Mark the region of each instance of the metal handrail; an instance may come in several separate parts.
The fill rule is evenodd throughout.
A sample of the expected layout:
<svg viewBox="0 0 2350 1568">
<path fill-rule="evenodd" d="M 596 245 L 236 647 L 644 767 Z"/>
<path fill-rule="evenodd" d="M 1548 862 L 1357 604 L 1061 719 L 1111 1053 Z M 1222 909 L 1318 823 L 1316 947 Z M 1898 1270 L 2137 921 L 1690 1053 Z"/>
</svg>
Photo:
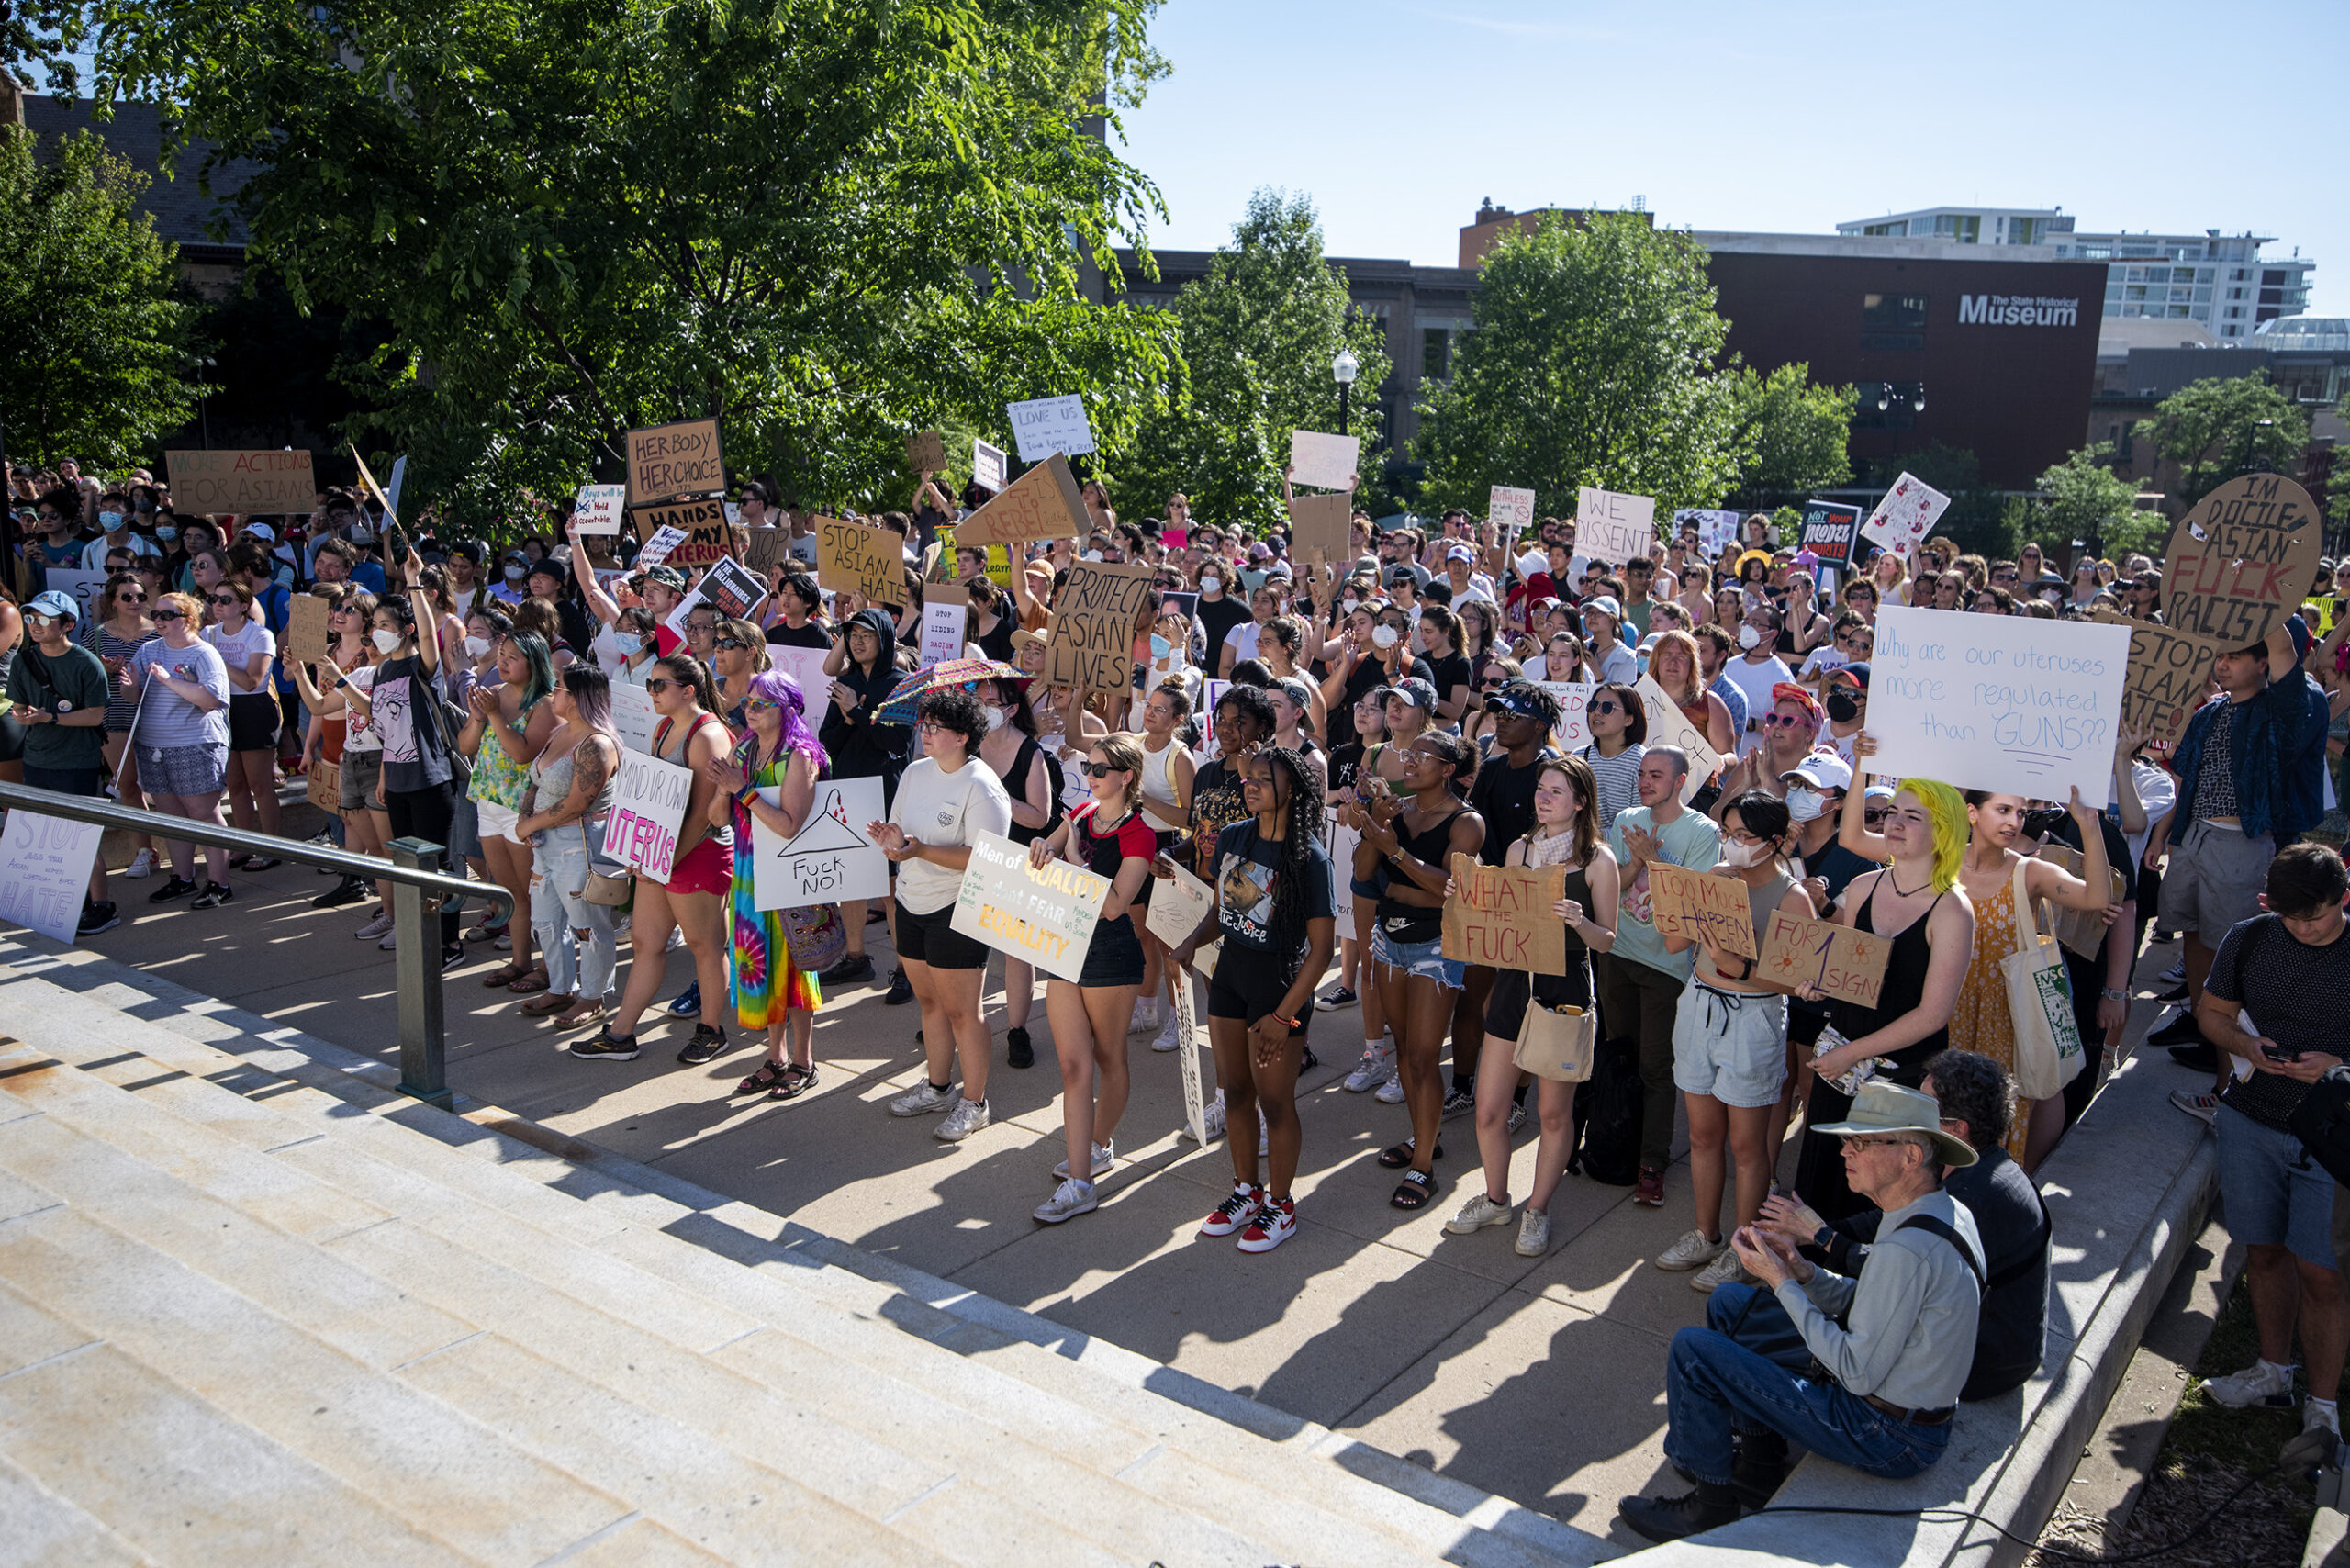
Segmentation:
<svg viewBox="0 0 2350 1568">
<path fill-rule="evenodd" d="M 445 1044 L 438 913 L 448 898 L 479 898 L 510 920 L 515 909 L 513 896 L 495 881 L 471 881 L 439 870 L 443 846 L 408 836 L 389 843 L 389 862 L 336 848 L 129 807 L 103 798 L 71 795 L 0 780 L 0 806 L 23 808 L 38 814 L 327 868 L 349 876 L 392 884 L 402 1092 L 447 1110 L 453 1102 L 445 1080 Z"/>
</svg>

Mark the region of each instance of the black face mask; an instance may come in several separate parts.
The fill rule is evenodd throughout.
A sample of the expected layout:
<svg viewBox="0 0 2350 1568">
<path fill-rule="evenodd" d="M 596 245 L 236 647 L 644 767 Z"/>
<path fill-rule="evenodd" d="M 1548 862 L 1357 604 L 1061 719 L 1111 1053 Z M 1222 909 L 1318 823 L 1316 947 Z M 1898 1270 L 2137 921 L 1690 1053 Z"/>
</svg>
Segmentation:
<svg viewBox="0 0 2350 1568">
<path fill-rule="evenodd" d="M 1860 711 L 1860 703 L 1855 697 L 1845 691 L 1830 691 L 1826 700 L 1825 708 L 1830 720 L 1837 722 L 1849 722 L 1856 717 Z"/>
</svg>

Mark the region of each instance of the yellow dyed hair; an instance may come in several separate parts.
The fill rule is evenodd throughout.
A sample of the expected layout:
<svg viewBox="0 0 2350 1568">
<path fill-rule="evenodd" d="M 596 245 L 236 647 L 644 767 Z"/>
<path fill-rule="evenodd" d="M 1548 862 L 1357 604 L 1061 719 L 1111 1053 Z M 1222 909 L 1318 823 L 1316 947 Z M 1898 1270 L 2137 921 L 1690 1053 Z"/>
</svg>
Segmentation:
<svg viewBox="0 0 2350 1568">
<path fill-rule="evenodd" d="M 1964 801 L 1961 792 L 1950 785 L 1928 779 L 1911 778 L 1903 781 L 1897 792 L 1912 795 L 1927 812 L 1932 824 L 1934 849 L 1930 883 L 1937 892 L 1945 891 L 1955 883 L 1969 838 L 1970 827 Z"/>
</svg>

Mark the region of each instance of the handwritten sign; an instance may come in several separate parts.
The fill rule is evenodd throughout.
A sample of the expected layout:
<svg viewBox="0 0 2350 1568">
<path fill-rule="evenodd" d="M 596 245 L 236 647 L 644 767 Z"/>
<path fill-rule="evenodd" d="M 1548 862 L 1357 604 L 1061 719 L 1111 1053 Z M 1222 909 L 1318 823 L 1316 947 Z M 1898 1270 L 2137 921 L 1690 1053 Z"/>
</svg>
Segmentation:
<svg viewBox="0 0 2350 1568">
<path fill-rule="evenodd" d="M 309 451 L 218 450 L 167 452 L 166 460 L 173 503 L 180 514 L 308 513 L 317 503 L 319 486 Z"/>
<path fill-rule="evenodd" d="M 921 662 L 926 666 L 963 656 L 968 613 L 967 604 L 956 594 L 942 599 L 926 599 L 924 605 L 921 648 Z"/>
<path fill-rule="evenodd" d="M 2154 624 L 2127 620 L 2112 610 L 2098 615 L 2099 622 L 2127 626 L 2130 637 L 2129 658 L 2122 697 L 2120 728 L 2124 732 L 2141 732 L 2165 746 L 2177 745 L 2193 714 L 2210 694 L 2217 658 L 2229 650 L 2217 641 Z"/>
<path fill-rule="evenodd" d="M 906 460 L 909 470 L 919 474 L 935 474 L 945 469 L 946 462 L 942 434 L 935 431 L 925 431 L 907 437 L 905 441 Z"/>
<path fill-rule="evenodd" d="M 1588 703 L 1595 689 L 1594 684 L 1586 682 L 1544 681 L 1539 684 L 1559 701 L 1561 718 L 1553 732 L 1554 741 L 1561 749 L 1578 754 L 1592 743 L 1587 719 Z"/>
<path fill-rule="evenodd" d="M 1952 498 L 1928 486 L 1905 471 L 1883 498 L 1861 529 L 1861 534 L 1904 558 L 1908 557 L 1949 505 Z"/>
<path fill-rule="evenodd" d="M 0 834 L 0 924 L 24 926 L 62 943 L 74 943 L 81 912 L 87 896 L 92 867 L 105 829 L 100 824 L 77 823 L 49 817 L 20 808 L 7 812 L 5 834 Z"/>
<path fill-rule="evenodd" d="M 649 754 L 652 748 L 651 739 L 656 720 L 652 696 L 643 686 L 616 680 L 610 685 L 610 693 L 613 728 L 625 750 Z"/>
<path fill-rule="evenodd" d="M 2322 520 L 2304 488 L 2279 475 L 2255 474 L 2231 479 L 2205 497 L 2174 527 L 2166 545 L 2164 575 L 2165 622 L 2174 631 L 2213 638 L 2230 652 L 2258 644 L 2299 609 L 2313 580 L 2322 543 Z"/>
<path fill-rule="evenodd" d="M 627 498 L 631 506 L 643 506 L 680 497 L 722 491 L 725 483 L 717 421 L 703 419 L 628 431 L 626 438 Z M 715 502 L 712 510 L 722 519 Z"/>
<path fill-rule="evenodd" d="M 690 796 L 692 775 L 689 769 L 631 749 L 623 749 L 615 776 L 612 800 L 602 845 L 602 855 L 628 865 L 666 884 L 673 872 L 682 819 Z"/>
<path fill-rule="evenodd" d="M 1688 756 L 1689 769 L 1683 786 L 1684 805 L 1723 767 L 1727 759 L 1713 749 L 1706 734 L 1695 726 L 1651 675 L 1643 674 L 1636 684 L 1648 722 L 1648 746 L 1671 745 L 1682 749 Z"/>
<path fill-rule="evenodd" d="M 1881 937 L 1838 924 L 1796 917 L 1774 910 L 1766 923 L 1753 981 L 1772 990 L 1792 993 L 1798 985 L 1812 984 L 1831 998 L 1867 1007 L 1875 1007 L 1884 980 L 1891 945 Z"/>
<path fill-rule="evenodd" d="M 1071 395 L 1010 403 L 1006 410 L 1014 431 L 1017 452 L 1024 462 L 1035 463 L 1056 454 L 1085 454 L 1096 451 L 1080 395 Z"/>
<path fill-rule="evenodd" d="M 746 530 L 744 539 L 744 564 L 763 583 L 772 580 L 772 573 L 777 565 L 789 558 L 790 537 L 789 530 L 783 527 L 767 527 Z"/>
<path fill-rule="evenodd" d="M 1707 560 L 1716 559 L 1734 542 L 1742 514 L 1733 510 L 1702 509 L 1679 509 L 1673 514 L 1676 533 L 1685 525 L 1694 524 L 1697 531 L 1697 553 Z"/>
<path fill-rule="evenodd" d="M 757 910 L 784 909 L 889 896 L 888 863 L 884 852 L 867 836 L 859 824 L 884 818 L 883 785 L 879 778 L 859 778 L 816 784 L 809 814 L 800 832 L 788 842 L 753 814 L 754 901 Z M 770 804 L 779 804 L 780 788 L 761 790 Z"/>
<path fill-rule="evenodd" d="M 1145 927 L 1169 949 L 1179 946 L 1197 931 L 1214 902 L 1213 891 L 1204 881 L 1178 867 L 1172 879 L 1153 880 Z"/>
<path fill-rule="evenodd" d="M 993 834 L 980 833 L 972 846 L 949 926 L 953 930 L 1067 980 L 1078 980 L 1111 880 L 1058 859 L 1040 869 L 1030 867 L 1027 847 Z"/>
<path fill-rule="evenodd" d="M 792 678 L 801 691 L 806 720 L 811 728 L 819 728 L 831 711 L 833 678 L 824 673 L 824 666 L 832 649 L 800 647 L 770 644 L 767 650 L 774 670 Z"/>
<path fill-rule="evenodd" d="M 1131 684 L 1136 615 L 1155 580 L 1156 569 L 1142 564 L 1120 565 L 1080 562 L 1072 566 L 1056 606 L 1046 653 L 1046 682 L 1082 690 L 1123 691 Z"/>
<path fill-rule="evenodd" d="M 327 761 L 321 756 L 311 763 L 306 778 L 306 798 L 308 803 L 332 815 L 342 815 L 340 800 L 341 789 L 339 764 Z"/>
<path fill-rule="evenodd" d="M 635 568 L 646 570 L 665 563 L 670 552 L 688 538 L 687 531 L 670 524 L 657 527 L 643 543 L 634 560 Z"/>
<path fill-rule="evenodd" d="M 1081 538 L 1088 532 L 1089 521 L 1079 487 L 1065 458 L 1055 453 L 1030 469 L 957 527 L 957 542 L 963 546 L 984 544 L 1023 545 L 1033 541 Z"/>
<path fill-rule="evenodd" d="M 1653 498 L 1611 492 L 1583 486 L 1578 490 L 1576 548 L 1592 558 L 1618 566 L 1632 558 L 1652 554 L 1656 543 Z"/>
<path fill-rule="evenodd" d="M 1494 486 L 1489 487 L 1488 517 L 1504 537 L 1525 532 L 1532 529 L 1536 493 L 1533 489 Z"/>
<path fill-rule="evenodd" d="M 975 437 L 973 443 L 972 471 L 974 483 L 994 494 L 1004 490 L 1008 468 L 1008 456 L 1002 450 Z"/>
<path fill-rule="evenodd" d="M 1824 566 L 1841 567 L 1851 563 L 1861 521 L 1858 507 L 1813 499 L 1806 501 L 1798 532 L 1798 550 L 1810 550 Z"/>
<path fill-rule="evenodd" d="M 626 485 L 592 485 L 581 487 L 576 498 L 571 521 L 582 535 L 616 535 L 620 529 L 626 500 Z"/>
<path fill-rule="evenodd" d="M 2100 804 L 2107 797 L 2132 635 L 2127 626 L 1990 616 L 1888 606 L 1880 610 L 1873 654 L 1869 730 L 1881 747 L 1871 771 L 1893 778 L 1927 778 L 1953 785 L 2063 801 L 2073 787 Z"/>
<path fill-rule="evenodd" d="M 1451 889 L 1443 908 L 1441 950 L 1445 958 L 1467 963 L 1552 975 L 1566 973 L 1565 926 L 1550 912 L 1555 902 L 1565 895 L 1563 867 L 1532 868 L 1481 865 L 1470 856 L 1455 853 L 1450 858 Z"/>
<path fill-rule="evenodd" d="M 2042 930 L 2051 930 L 2061 945 L 2085 958 L 2094 958 L 2103 950 L 2109 932 L 2102 910 L 2077 910 L 2060 905 L 2043 906 Z M 2042 845 L 2035 857 L 2060 867 L 2076 879 L 2086 879 L 2086 858 L 2082 853 L 2053 839 Z M 2121 904 L 2126 889 L 2122 871 L 2109 864 L 2108 903 Z"/>
<path fill-rule="evenodd" d="M 905 595 L 901 541 L 893 531 L 834 518 L 818 517 L 814 521 L 817 543 L 819 586 L 833 592 L 856 592 L 877 604 L 902 604 Z"/>
<path fill-rule="evenodd" d="M 1290 465 L 1292 484 L 1309 486 L 1321 490 L 1350 493 L 1359 466 L 1360 438 L 1292 430 Z"/>
<path fill-rule="evenodd" d="M 667 563 L 681 569 L 706 566 L 732 555 L 732 528 L 725 518 L 723 505 L 716 499 L 699 499 L 632 509 L 639 537 L 648 540 L 646 551 L 639 554 L 638 566 Z M 655 561 L 647 562 L 643 555 L 652 549 L 651 540 L 662 531 L 675 528 L 682 537 Z"/>
<path fill-rule="evenodd" d="M 1291 553 L 1293 560 L 1302 564 L 1317 559 L 1335 565 L 1348 560 L 1351 535 L 1352 498 L 1347 494 L 1296 496 L 1287 505 L 1292 532 Z"/>
<path fill-rule="evenodd" d="M 1659 861 L 1648 866 L 1654 926 L 1660 935 L 1709 941 L 1715 947 L 1739 958 L 1758 958 L 1758 947 L 1748 900 L 1748 886 L 1740 879 Z"/>
</svg>

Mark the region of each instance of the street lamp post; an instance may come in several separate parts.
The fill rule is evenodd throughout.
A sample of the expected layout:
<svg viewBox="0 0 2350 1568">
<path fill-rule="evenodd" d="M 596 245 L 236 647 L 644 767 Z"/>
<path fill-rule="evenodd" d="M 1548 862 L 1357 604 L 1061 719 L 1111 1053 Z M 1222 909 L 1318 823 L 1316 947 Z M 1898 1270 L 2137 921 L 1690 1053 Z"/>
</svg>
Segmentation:
<svg viewBox="0 0 2350 1568">
<path fill-rule="evenodd" d="M 1338 387 L 1338 435 L 1348 434 L 1349 392 L 1359 372 L 1359 362 L 1349 350 L 1342 347 L 1332 363 L 1332 372 Z"/>
</svg>

